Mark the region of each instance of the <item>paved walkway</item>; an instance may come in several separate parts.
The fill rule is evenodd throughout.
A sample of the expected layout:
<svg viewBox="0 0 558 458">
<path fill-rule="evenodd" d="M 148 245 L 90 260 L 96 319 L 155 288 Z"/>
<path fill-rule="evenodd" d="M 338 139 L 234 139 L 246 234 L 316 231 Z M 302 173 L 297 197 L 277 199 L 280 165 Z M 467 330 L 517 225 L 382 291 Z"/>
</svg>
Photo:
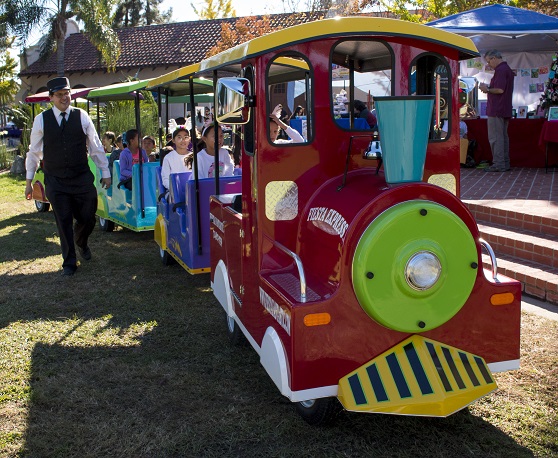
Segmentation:
<svg viewBox="0 0 558 458">
<path fill-rule="evenodd" d="M 471 169 L 461 168 L 461 198 L 465 201 L 475 201 L 482 200 L 484 204 L 494 207 L 558 220 L 558 169 L 550 169 L 546 174 L 544 168 L 514 168 L 510 171 L 501 173 L 488 173 L 481 169 Z"/>
<path fill-rule="evenodd" d="M 555 305 L 524 295 L 522 297 L 521 309 L 525 312 L 535 314 L 551 320 L 558 321 L 558 307 Z"/>
</svg>

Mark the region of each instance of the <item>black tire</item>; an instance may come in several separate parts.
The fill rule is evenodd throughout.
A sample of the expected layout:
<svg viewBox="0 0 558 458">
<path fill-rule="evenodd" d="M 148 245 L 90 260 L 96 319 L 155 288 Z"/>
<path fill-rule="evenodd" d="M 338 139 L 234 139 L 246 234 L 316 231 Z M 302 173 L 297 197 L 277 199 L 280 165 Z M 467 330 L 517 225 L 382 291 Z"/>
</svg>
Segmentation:
<svg viewBox="0 0 558 458">
<path fill-rule="evenodd" d="M 37 211 L 41 213 L 44 212 L 48 212 L 51 204 L 37 200 L 35 200 L 35 206 Z"/>
<path fill-rule="evenodd" d="M 322 398 L 318 399 L 310 400 L 296 403 L 296 411 L 307 423 L 313 426 L 324 426 L 333 424 L 342 410 L 337 398 Z"/>
<path fill-rule="evenodd" d="M 234 346 L 238 346 L 244 343 L 244 336 L 241 329 L 236 322 L 233 317 L 226 315 L 226 319 L 227 333 L 230 343 Z"/>
<path fill-rule="evenodd" d="M 160 257 L 163 265 L 166 266 L 172 265 L 176 263 L 175 259 L 170 255 L 167 251 L 160 248 Z"/>
<path fill-rule="evenodd" d="M 114 230 L 115 226 L 114 222 L 100 217 L 99 220 L 100 229 L 104 232 L 111 232 Z"/>
</svg>

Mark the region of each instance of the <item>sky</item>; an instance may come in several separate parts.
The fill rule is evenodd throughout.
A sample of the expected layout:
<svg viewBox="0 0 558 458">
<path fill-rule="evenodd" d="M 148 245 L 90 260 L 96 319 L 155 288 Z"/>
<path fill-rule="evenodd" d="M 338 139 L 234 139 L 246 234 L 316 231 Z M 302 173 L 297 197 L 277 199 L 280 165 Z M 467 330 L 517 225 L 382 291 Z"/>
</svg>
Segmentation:
<svg viewBox="0 0 558 458">
<path fill-rule="evenodd" d="M 259 15 L 270 14 L 284 13 L 283 4 L 282 0 L 232 0 L 232 4 L 235 9 L 238 16 Z M 164 11 L 171 7 L 173 8 L 173 20 L 179 22 L 195 20 L 199 19 L 193 11 L 190 5 L 193 3 L 198 10 L 202 9 L 204 4 L 203 0 L 164 0 L 160 6 L 160 10 Z"/>
</svg>

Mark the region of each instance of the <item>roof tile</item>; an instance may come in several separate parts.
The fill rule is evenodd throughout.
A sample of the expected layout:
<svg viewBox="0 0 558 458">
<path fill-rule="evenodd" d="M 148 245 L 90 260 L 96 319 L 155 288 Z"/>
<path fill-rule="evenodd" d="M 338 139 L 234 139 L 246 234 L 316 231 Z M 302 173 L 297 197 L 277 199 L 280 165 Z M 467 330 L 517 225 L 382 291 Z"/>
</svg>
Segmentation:
<svg viewBox="0 0 558 458">
<path fill-rule="evenodd" d="M 116 66 L 116 70 L 142 67 L 183 66 L 198 62 L 205 58 L 208 50 L 217 44 L 221 36 L 221 27 L 223 23 L 235 24 L 239 18 L 203 20 L 116 29 L 121 45 L 121 53 Z M 101 62 L 100 54 L 92 44 L 85 33 L 75 33 L 66 38 L 64 62 L 65 72 L 106 71 L 108 67 Z M 322 18 L 324 13 L 309 13 L 284 14 L 268 15 L 271 28 L 280 29 L 302 23 L 310 22 Z M 21 71 L 20 76 L 42 75 L 56 73 L 56 55 L 51 55 L 45 61 L 41 60 L 34 62 L 27 68 Z M 258 16 L 253 19 L 260 19 L 264 16 Z"/>
</svg>

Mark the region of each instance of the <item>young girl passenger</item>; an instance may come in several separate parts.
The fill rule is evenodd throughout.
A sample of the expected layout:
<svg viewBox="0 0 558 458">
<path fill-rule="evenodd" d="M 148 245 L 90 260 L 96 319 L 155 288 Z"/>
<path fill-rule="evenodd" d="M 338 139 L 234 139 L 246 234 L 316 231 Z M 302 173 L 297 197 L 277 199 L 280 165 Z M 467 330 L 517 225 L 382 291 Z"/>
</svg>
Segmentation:
<svg viewBox="0 0 558 458">
<path fill-rule="evenodd" d="M 187 129 L 183 126 L 179 126 L 173 133 L 172 136 L 173 143 L 175 144 L 175 149 L 166 155 L 164 158 L 161 171 L 161 176 L 162 182 L 165 188 L 169 189 L 169 177 L 171 173 L 189 172 L 189 152 L 188 147 L 190 143 L 190 135 Z"/>
<path fill-rule="evenodd" d="M 202 140 L 207 146 L 197 154 L 198 179 L 209 178 L 215 177 L 215 153 L 216 149 L 215 140 L 215 125 L 212 123 L 203 128 L 202 133 Z M 218 125 L 218 152 L 219 176 L 233 176 L 234 164 L 227 149 L 223 148 L 223 133 L 221 127 Z M 189 178 L 194 180 L 194 174 Z"/>
</svg>

